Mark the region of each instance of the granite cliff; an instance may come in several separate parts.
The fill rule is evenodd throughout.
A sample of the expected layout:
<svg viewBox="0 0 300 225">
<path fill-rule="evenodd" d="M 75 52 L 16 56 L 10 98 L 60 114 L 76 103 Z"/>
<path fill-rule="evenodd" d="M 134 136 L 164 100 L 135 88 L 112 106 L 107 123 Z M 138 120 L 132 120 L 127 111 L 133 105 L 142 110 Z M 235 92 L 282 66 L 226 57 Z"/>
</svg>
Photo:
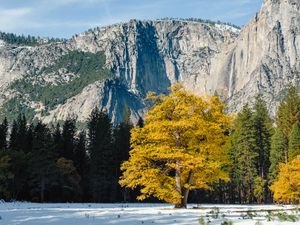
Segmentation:
<svg viewBox="0 0 300 225">
<path fill-rule="evenodd" d="M 253 102 L 254 97 L 260 92 L 270 107 L 270 113 L 274 113 L 289 84 L 292 83 L 299 87 L 300 55 L 300 0 L 265 0 L 261 10 L 241 30 L 229 25 L 202 21 L 170 20 L 142 21 L 134 20 L 124 23 L 93 29 L 75 36 L 69 40 L 38 44 L 34 46 L 18 46 L 0 41 L 0 103 L 3 115 L 13 111 L 23 111 L 30 114 L 32 118 L 39 118 L 48 123 L 66 119 L 69 115 L 76 115 L 80 121 L 85 121 L 95 106 L 107 110 L 114 123 L 121 122 L 124 107 L 129 106 L 133 121 L 144 115 L 146 108 L 145 97 L 147 92 L 166 93 L 169 86 L 180 81 L 190 90 L 198 94 L 212 94 L 216 91 L 228 102 L 229 110 L 235 112 L 248 102 Z"/>
</svg>

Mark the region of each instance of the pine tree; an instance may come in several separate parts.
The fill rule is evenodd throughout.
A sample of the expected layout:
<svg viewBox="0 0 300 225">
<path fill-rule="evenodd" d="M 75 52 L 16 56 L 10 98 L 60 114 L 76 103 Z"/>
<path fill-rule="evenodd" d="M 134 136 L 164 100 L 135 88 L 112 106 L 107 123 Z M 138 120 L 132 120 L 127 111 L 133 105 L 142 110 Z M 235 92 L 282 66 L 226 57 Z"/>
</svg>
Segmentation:
<svg viewBox="0 0 300 225">
<path fill-rule="evenodd" d="M 299 123 L 295 123 L 292 128 L 292 129 L 289 140 L 289 145 L 288 156 L 289 160 L 291 160 L 295 158 L 296 156 L 300 155 L 300 128 Z"/>
<path fill-rule="evenodd" d="M 11 170 L 11 159 L 6 153 L 5 155 L 3 150 L 0 150 L 0 198 L 10 200 L 9 198 L 11 198 L 11 191 L 9 187 L 9 184 L 12 182 L 14 175 Z"/>
<path fill-rule="evenodd" d="M 131 200 L 129 189 L 124 188 L 122 190 L 118 183 L 119 178 L 121 175 L 120 167 L 123 162 L 129 159 L 130 143 L 131 134 L 130 132 L 133 127 L 133 126 L 130 119 L 130 112 L 128 111 L 125 113 L 123 113 L 123 117 L 122 121 L 114 130 L 114 139 L 115 171 L 115 188 L 118 190 L 114 190 L 120 194 L 121 192 L 123 196 L 117 196 L 118 199 L 125 201 Z"/>
<path fill-rule="evenodd" d="M 270 161 L 271 137 L 273 132 L 272 121 L 269 115 L 265 101 L 259 96 L 258 96 L 255 103 L 254 108 L 254 112 L 253 117 L 256 134 L 256 145 L 258 150 L 257 167 L 258 177 L 256 178 L 257 184 L 264 184 L 263 190 L 264 194 L 262 199 L 260 194 L 257 195 L 257 193 L 260 193 L 257 188 L 262 186 L 256 185 L 255 193 L 257 197 L 256 198 L 258 202 L 266 202 L 270 192 L 269 191 L 267 184 L 269 173 Z"/>
<path fill-rule="evenodd" d="M 271 145 L 270 160 L 269 177 L 269 182 L 272 183 L 276 178 L 278 174 L 279 166 L 280 163 L 285 161 L 286 155 L 288 154 L 286 150 L 288 149 L 288 141 L 285 136 L 283 132 L 278 128 L 275 130 L 275 134 L 272 136 Z"/>
<path fill-rule="evenodd" d="M 89 167 L 90 167 L 88 158 L 86 144 L 87 146 L 86 134 L 83 130 L 82 132 L 80 132 L 78 137 L 76 140 L 75 150 L 74 157 L 74 164 L 78 173 L 81 178 L 80 185 L 82 193 L 82 199 L 89 199 L 90 196 L 88 195 L 89 189 L 89 181 L 88 177 L 89 171 Z"/>
<path fill-rule="evenodd" d="M 18 125 L 16 120 L 14 120 L 12 125 L 10 137 L 9 142 L 9 149 L 12 150 L 17 151 L 18 149 Z"/>
<path fill-rule="evenodd" d="M 82 189 L 81 191 L 80 184 L 81 178 L 76 169 L 72 160 L 68 160 L 64 158 L 59 158 L 56 163 L 56 167 L 58 168 L 59 176 L 59 182 L 61 189 L 61 194 L 63 198 L 63 201 L 75 201 L 79 199 L 79 195 L 81 195 Z"/>
<path fill-rule="evenodd" d="M 6 118 L 5 118 L 0 126 L 0 150 L 4 150 L 7 149 L 8 145 L 7 144 L 8 126 L 8 123 Z"/>
<path fill-rule="evenodd" d="M 18 128 L 18 149 L 24 152 L 26 151 L 27 141 L 27 122 L 26 118 L 24 114 L 20 114 L 17 120 Z"/>
<path fill-rule="evenodd" d="M 300 98 L 295 87 L 290 87 L 287 95 L 283 100 L 280 105 L 277 112 L 276 119 L 276 127 L 274 136 L 272 138 L 272 145 L 270 157 L 270 163 L 271 161 L 270 170 L 270 182 L 272 183 L 276 177 L 278 172 L 279 164 L 283 162 L 287 163 L 289 158 L 289 141 L 294 124 L 300 123 Z"/>
<path fill-rule="evenodd" d="M 85 174 L 87 167 L 87 161 L 88 161 L 86 145 L 86 134 L 83 130 L 82 132 L 80 132 L 78 137 L 76 140 L 74 156 L 74 164 L 77 169 L 78 173 L 79 171 L 80 176 L 82 176 Z"/>
<path fill-rule="evenodd" d="M 114 182 L 113 176 L 114 174 L 114 164 L 112 142 L 112 126 L 109 118 L 107 114 L 95 108 L 92 112 L 89 119 L 88 124 L 88 148 L 90 156 L 90 188 L 91 194 L 93 201 L 100 202 L 109 202 L 111 198 L 110 190 Z"/>
<path fill-rule="evenodd" d="M 26 151 L 27 141 L 27 123 L 26 118 L 24 114 L 19 114 L 18 119 L 13 121 L 13 123 L 10 138 L 10 142 L 9 146 L 11 150 L 17 151 L 21 151 L 25 152 Z"/>
<path fill-rule="evenodd" d="M 62 138 L 60 125 L 61 124 L 57 123 L 54 129 L 53 134 L 53 138 L 54 150 L 57 158 L 59 158 L 63 157 L 63 153 L 62 148 L 63 150 L 62 143 Z"/>
<path fill-rule="evenodd" d="M 234 188 L 235 187 L 237 198 L 240 203 L 252 203 L 254 199 L 254 182 L 256 177 L 258 173 L 257 168 L 257 162 L 259 149 L 257 145 L 257 135 L 254 120 L 253 113 L 247 104 L 240 113 L 239 113 L 235 122 L 234 131 L 232 135 L 232 144 L 230 156 L 233 163 L 233 168 L 231 173 L 231 177 Z"/>
<path fill-rule="evenodd" d="M 62 157 L 66 158 L 67 159 L 71 159 L 71 161 L 74 157 L 75 140 L 76 126 L 76 120 L 72 118 L 69 118 L 64 122 L 62 132 L 61 138 L 62 136 Z"/>
<path fill-rule="evenodd" d="M 40 202 L 44 202 L 46 198 L 45 192 L 50 191 L 52 186 L 55 182 L 54 182 L 57 176 L 57 168 L 55 162 L 55 157 L 54 150 L 50 147 L 54 145 L 53 144 L 50 131 L 46 126 L 40 122 L 34 127 L 33 136 L 33 147 L 32 154 L 30 162 L 30 171 L 31 177 L 30 181 L 31 193 L 34 200 L 39 200 Z"/>
<path fill-rule="evenodd" d="M 32 124 L 28 127 L 25 138 L 25 144 L 23 149 L 25 153 L 28 153 L 32 151 L 33 134 L 33 130 L 34 128 Z"/>
<path fill-rule="evenodd" d="M 289 137 L 292 130 L 293 125 L 298 122 L 299 124 L 300 122 L 300 96 L 298 95 L 296 87 L 293 86 L 289 88 L 287 96 L 284 99 L 281 103 L 279 107 L 277 112 L 276 123 L 277 127 L 282 130 L 284 134 L 287 138 Z"/>
<path fill-rule="evenodd" d="M 268 113 L 267 107 L 265 102 L 264 102 L 260 96 L 256 100 L 254 107 L 254 113 L 253 115 L 254 125 L 256 132 L 256 142 L 258 149 L 258 161 L 257 165 L 258 175 L 263 179 L 267 179 L 268 175 L 268 169 L 270 165 L 269 159 L 270 155 L 271 142 L 272 128 L 272 121 Z"/>
</svg>

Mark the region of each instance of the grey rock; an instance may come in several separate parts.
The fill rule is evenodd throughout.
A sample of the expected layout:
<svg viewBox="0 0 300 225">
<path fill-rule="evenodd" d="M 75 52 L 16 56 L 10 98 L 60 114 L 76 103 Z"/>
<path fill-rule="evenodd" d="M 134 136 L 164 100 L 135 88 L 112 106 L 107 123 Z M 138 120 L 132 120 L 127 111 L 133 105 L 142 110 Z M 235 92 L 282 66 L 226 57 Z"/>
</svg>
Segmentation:
<svg viewBox="0 0 300 225">
<path fill-rule="evenodd" d="M 48 123 L 64 119 L 71 115 L 76 115 L 80 121 L 85 121 L 95 106 L 107 111 L 115 124 L 121 122 L 125 104 L 131 109 L 131 117 L 134 122 L 147 111 L 146 95 L 150 91 L 158 94 L 167 93 L 169 86 L 178 82 L 182 82 L 188 90 L 200 95 L 218 93 L 228 104 L 230 112 L 237 112 L 246 103 L 253 103 L 255 96 L 261 94 L 266 101 L 270 109 L 270 113 L 274 115 L 277 107 L 285 91 L 290 83 L 294 84 L 299 88 L 299 79 L 300 63 L 299 59 L 300 47 L 300 0 L 265 0 L 261 9 L 242 30 L 225 25 L 179 20 L 140 21 L 136 20 L 95 29 L 76 35 L 69 41 L 45 44 L 35 47 L 24 46 L 18 47 L 0 43 L 0 105 L 17 93 L 9 87 L 15 80 L 30 77 L 41 84 L 50 83 L 54 85 L 60 85 L 58 80 L 66 82 L 73 79 L 75 75 L 62 70 L 55 73 L 34 77 L 42 68 L 52 64 L 62 56 L 70 51 L 77 50 L 92 52 L 104 51 L 106 58 L 106 67 L 112 70 L 114 78 L 104 81 L 99 81 L 87 86 L 77 95 L 70 98 L 63 104 L 49 111 L 48 115 L 43 115 L 35 108 L 36 104 L 41 108 L 41 103 L 36 103 L 29 99 L 30 104 L 37 112 L 37 117 Z"/>
</svg>

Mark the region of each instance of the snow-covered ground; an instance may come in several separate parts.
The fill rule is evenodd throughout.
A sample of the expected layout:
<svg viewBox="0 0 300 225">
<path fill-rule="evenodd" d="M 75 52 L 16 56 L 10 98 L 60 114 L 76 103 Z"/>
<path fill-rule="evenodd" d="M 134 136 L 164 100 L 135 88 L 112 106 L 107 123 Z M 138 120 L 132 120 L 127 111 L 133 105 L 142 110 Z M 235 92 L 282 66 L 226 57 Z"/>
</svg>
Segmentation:
<svg viewBox="0 0 300 225">
<path fill-rule="evenodd" d="M 231 221 L 235 224 L 251 225 L 260 224 L 282 224 L 286 225 L 293 224 L 300 224 L 299 209 L 295 210 L 296 206 L 284 206 L 268 205 L 264 206 L 232 205 L 190 205 L 188 209 L 174 210 L 172 205 L 164 204 L 46 204 L 24 203 L 15 202 L 17 203 L 0 203 L 0 225 L 83 225 L 104 225 L 109 224 L 130 225 L 143 224 L 147 225 L 151 224 L 194 225 L 199 224 L 199 218 L 203 218 L 206 222 L 211 221 L 209 224 L 214 225 L 220 224 L 226 220 Z M 276 216 L 275 220 L 268 222 L 266 217 L 271 209 L 275 214 L 279 212 L 286 212 L 289 214 L 297 215 L 298 222 L 280 222 Z M 195 210 L 194 207 L 200 207 Z"/>
</svg>

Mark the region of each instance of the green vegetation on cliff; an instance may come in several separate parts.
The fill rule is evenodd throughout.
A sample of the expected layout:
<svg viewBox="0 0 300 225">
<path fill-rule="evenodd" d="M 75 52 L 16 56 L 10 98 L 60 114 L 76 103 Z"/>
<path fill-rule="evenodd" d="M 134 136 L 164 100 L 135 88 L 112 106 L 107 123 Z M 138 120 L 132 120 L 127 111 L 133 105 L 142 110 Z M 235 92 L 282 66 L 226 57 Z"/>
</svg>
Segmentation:
<svg viewBox="0 0 300 225">
<path fill-rule="evenodd" d="M 45 114 L 49 109 L 53 109 L 60 104 L 64 104 L 66 100 L 78 94 L 88 85 L 100 80 L 104 80 L 112 77 L 111 71 L 105 68 L 105 55 L 101 52 L 94 53 L 77 51 L 72 51 L 58 59 L 54 64 L 42 69 L 39 73 L 32 76 L 28 76 L 22 79 L 16 81 L 12 84 L 11 88 L 17 91 L 19 97 L 10 100 L 5 103 L 1 114 L 5 116 L 9 112 L 11 118 L 14 118 L 21 112 L 25 113 L 29 118 L 33 118 L 34 114 L 31 109 L 27 110 L 28 108 L 23 102 L 31 101 L 36 102 L 41 102 L 46 106 Z M 77 75 L 71 81 L 58 83 L 60 85 L 47 83 L 43 84 L 35 82 L 36 78 L 50 74 L 55 74 L 62 69 L 66 70 L 66 73 L 71 73 Z M 26 114 L 28 110 L 30 114 Z"/>
</svg>

